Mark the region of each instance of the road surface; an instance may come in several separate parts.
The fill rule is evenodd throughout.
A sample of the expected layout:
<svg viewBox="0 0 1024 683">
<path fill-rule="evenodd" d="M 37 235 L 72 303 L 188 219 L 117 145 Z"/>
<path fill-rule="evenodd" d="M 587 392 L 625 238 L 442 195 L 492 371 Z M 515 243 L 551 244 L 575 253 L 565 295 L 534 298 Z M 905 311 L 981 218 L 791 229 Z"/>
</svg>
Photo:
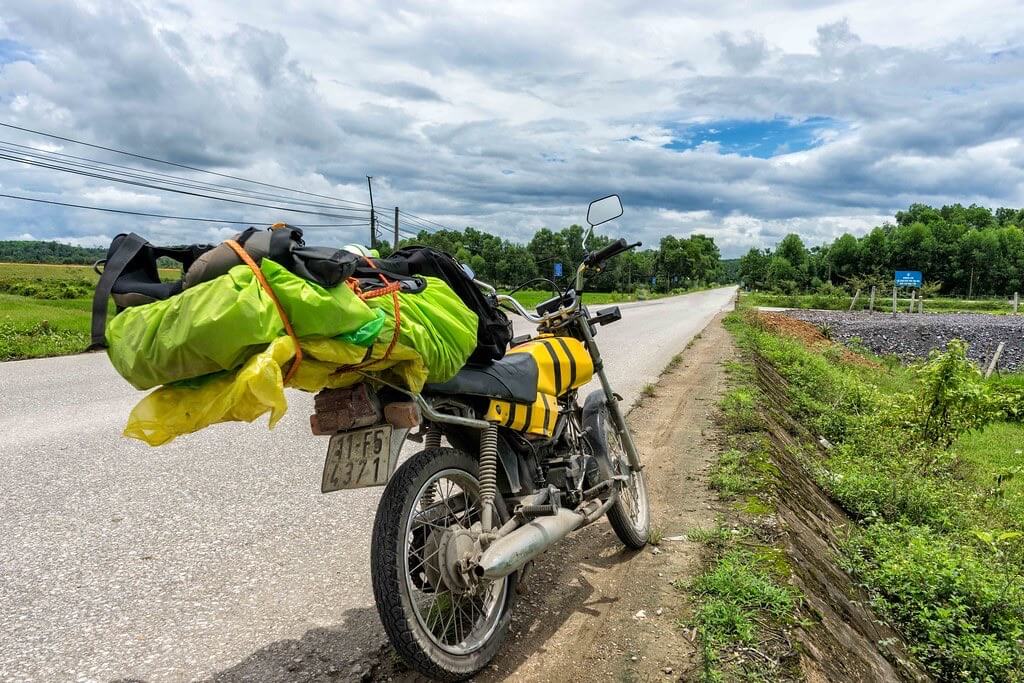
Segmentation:
<svg viewBox="0 0 1024 683">
<path fill-rule="evenodd" d="M 379 488 L 320 495 L 319 484 L 326 439 L 308 433 L 312 395 L 289 391 L 290 411 L 272 432 L 260 423 L 219 425 L 155 449 L 120 436 L 128 412 L 141 395 L 119 379 L 102 353 L 0 364 L 0 681 L 112 680 L 181 681 L 219 676 L 234 679 L 271 678 L 288 680 L 306 657 L 321 657 L 346 675 L 349 664 L 383 643 L 369 579 L 369 539 Z M 613 387 L 631 404 L 677 352 L 733 299 L 734 288 L 726 288 L 622 306 L 623 320 L 600 330 L 598 340 Z"/>
</svg>

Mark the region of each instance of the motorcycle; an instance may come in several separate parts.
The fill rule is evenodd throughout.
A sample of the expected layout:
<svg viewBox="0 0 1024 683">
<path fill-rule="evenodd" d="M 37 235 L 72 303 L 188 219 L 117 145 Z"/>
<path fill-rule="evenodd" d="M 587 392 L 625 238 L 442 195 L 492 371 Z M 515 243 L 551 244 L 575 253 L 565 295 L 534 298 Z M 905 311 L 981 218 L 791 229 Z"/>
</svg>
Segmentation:
<svg viewBox="0 0 1024 683">
<path fill-rule="evenodd" d="M 381 620 L 393 647 L 413 669 L 437 680 L 463 680 L 482 670 L 497 654 L 508 631 L 518 585 L 534 559 L 573 532 L 605 516 L 624 546 L 638 550 L 647 544 L 650 522 L 646 482 L 640 457 L 619 405 L 621 400 L 609 383 L 595 339 L 597 328 L 622 319 L 618 306 L 591 313 L 583 301 L 586 274 L 600 271 L 609 260 L 640 245 L 620 239 L 597 251 L 589 252 L 576 270 L 574 286 L 557 292 L 531 312 L 515 299 L 476 279 L 476 284 L 501 307 L 536 324 L 537 336 L 514 340 L 505 356 L 485 367 L 466 366 L 453 379 L 412 394 L 388 384 L 358 385 L 349 396 L 348 409 L 362 429 L 339 431 L 331 439 L 323 477 L 322 491 L 386 484 L 373 525 L 371 554 L 372 588 Z M 612 194 L 589 204 L 584 248 L 595 227 L 623 215 L 619 197 Z M 420 440 L 425 447 L 395 469 L 404 440 Z M 578 392 L 595 374 L 601 386 L 580 403 Z"/>
</svg>

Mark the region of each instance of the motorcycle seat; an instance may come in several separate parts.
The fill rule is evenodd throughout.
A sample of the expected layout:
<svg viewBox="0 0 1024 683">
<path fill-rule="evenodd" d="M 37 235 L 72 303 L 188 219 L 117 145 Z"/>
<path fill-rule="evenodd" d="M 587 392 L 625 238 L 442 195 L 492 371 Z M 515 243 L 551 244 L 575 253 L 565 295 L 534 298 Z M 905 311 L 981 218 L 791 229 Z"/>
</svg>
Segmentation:
<svg viewBox="0 0 1024 683">
<path fill-rule="evenodd" d="M 537 363 L 530 353 L 513 353 L 486 365 L 466 365 L 452 378 L 443 383 L 429 384 L 424 387 L 424 393 L 430 394 L 479 396 L 518 403 L 534 403 L 537 399 L 538 373 Z"/>
</svg>

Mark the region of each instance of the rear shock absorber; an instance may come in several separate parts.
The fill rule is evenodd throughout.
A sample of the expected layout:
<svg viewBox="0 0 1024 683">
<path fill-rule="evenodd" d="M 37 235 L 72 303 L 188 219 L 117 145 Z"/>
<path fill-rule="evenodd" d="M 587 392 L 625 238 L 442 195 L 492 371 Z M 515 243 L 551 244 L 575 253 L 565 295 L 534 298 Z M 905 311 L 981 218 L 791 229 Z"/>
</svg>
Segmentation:
<svg viewBox="0 0 1024 683">
<path fill-rule="evenodd" d="M 482 529 L 485 533 L 491 531 L 493 516 L 493 505 L 497 491 L 497 472 L 498 460 L 497 441 L 498 437 L 496 424 L 491 423 L 486 430 L 482 431 L 480 445 L 480 464 L 479 469 L 481 516 Z"/>
<path fill-rule="evenodd" d="M 442 429 L 436 424 L 430 424 L 425 435 L 424 446 L 428 449 L 435 449 L 441 447 L 442 437 Z M 436 502 L 436 484 L 432 484 L 421 497 L 423 510 L 430 507 Z"/>
</svg>

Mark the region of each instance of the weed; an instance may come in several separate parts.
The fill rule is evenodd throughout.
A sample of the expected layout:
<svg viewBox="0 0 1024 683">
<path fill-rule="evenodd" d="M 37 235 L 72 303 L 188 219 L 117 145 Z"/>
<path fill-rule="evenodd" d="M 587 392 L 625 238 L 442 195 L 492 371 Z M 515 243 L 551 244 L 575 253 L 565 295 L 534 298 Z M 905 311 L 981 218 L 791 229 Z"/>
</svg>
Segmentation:
<svg viewBox="0 0 1024 683">
<path fill-rule="evenodd" d="M 724 548 L 726 544 L 733 536 L 732 531 L 721 523 L 709 529 L 696 528 L 688 532 L 687 536 L 689 540 L 707 545 L 713 548 Z"/>
<path fill-rule="evenodd" d="M 729 449 L 721 454 L 718 461 L 713 470 L 710 479 L 710 486 L 724 496 L 732 496 L 753 491 L 757 486 L 750 474 L 744 471 L 743 462 L 747 454 L 735 449 Z"/>
<path fill-rule="evenodd" d="M 725 395 L 720 405 L 727 429 L 732 432 L 742 432 L 757 431 L 761 428 L 762 422 L 756 410 L 753 390 L 748 388 L 738 388 L 732 390 Z"/>
<path fill-rule="evenodd" d="M 694 619 L 704 658 L 704 680 L 720 680 L 718 652 L 723 649 L 757 642 L 762 628 L 792 623 L 800 597 L 799 593 L 791 587 L 779 583 L 772 571 L 776 557 L 772 555 L 761 556 L 743 549 L 732 549 L 723 554 L 708 571 L 698 577 L 692 586 L 692 591 L 704 599 L 695 614 Z"/>
<path fill-rule="evenodd" d="M 642 396 L 648 398 L 652 398 L 656 396 L 656 385 L 651 383 L 647 383 L 643 388 L 641 392 Z"/>
<path fill-rule="evenodd" d="M 664 527 L 657 526 L 653 526 L 649 529 L 648 538 L 648 543 L 654 546 L 658 546 L 663 542 L 665 530 Z"/>
</svg>

